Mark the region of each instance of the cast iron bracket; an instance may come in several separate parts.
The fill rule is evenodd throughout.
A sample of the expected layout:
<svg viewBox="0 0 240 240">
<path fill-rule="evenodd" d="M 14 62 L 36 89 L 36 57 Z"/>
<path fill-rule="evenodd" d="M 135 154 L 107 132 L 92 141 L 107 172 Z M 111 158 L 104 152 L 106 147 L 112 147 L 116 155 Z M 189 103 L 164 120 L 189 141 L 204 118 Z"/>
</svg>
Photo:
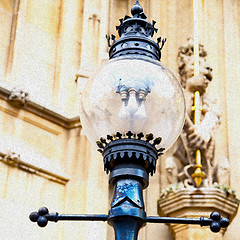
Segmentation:
<svg viewBox="0 0 240 240">
<path fill-rule="evenodd" d="M 145 223 L 162 223 L 183 224 L 193 224 L 203 226 L 210 226 L 211 232 L 220 232 L 221 228 L 225 228 L 229 226 L 229 221 L 226 217 L 221 217 L 218 212 L 214 212 L 210 214 L 210 218 L 205 217 L 195 218 L 179 218 L 165 217 L 161 217 L 149 216 L 145 218 Z M 32 222 L 37 222 L 38 226 L 45 227 L 48 223 L 48 221 L 56 222 L 61 221 L 109 221 L 109 215 L 85 215 L 73 214 L 75 215 L 63 214 L 63 215 L 56 212 L 51 214 L 46 207 L 42 207 L 37 212 L 33 212 L 28 216 Z"/>
</svg>

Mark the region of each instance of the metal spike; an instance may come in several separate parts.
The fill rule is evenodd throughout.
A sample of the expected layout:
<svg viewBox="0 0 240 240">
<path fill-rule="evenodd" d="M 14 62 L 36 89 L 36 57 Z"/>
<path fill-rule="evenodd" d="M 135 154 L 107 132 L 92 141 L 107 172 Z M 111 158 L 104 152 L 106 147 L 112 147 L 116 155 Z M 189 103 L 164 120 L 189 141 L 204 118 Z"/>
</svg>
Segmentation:
<svg viewBox="0 0 240 240">
<path fill-rule="evenodd" d="M 153 146 L 157 145 L 161 143 L 162 139 L 161 137 L 157 137 L 159 138 L 155 138 L 153 144 Z"/>
<path fill-rule="evenodd" d="M 107 135 L 107 140 L 113 141 L 113 136 L 109 135 Z"/>
<path fill-rule="evenodd" d="M 116 135 L 117 138 L 120 139 L 122 138 L 122 134 L 119 132 L 117 132 Z"/>
<path fill-rule="evenodd" d="M 164 38 L 162 39 L 162 43 L 160 49 L 161 51 L 163 47 L 167 39 L 168 38 Z"/>
<path fill-rule="evenodd" d="M 130 131 L 129 130 L 126 134 L 126 136 L 128 136 L 129 140 L 133 135 L 134 134 Z"/>
<path fill-rule="evenodd" d="M 153 135 L 154 134 L 150 133 L 146 135 L 146 141 L 148 142 L 152 140 L 153 140 Z"/>
<path fill-rule="evenodd" d="M 110 36 L 108 35 L 106 35 L 106 38 L 108 42 L 108 47 L 111 47 L 110 38 Z"/>
<path fill-rule="evenodd" d="M 123 20 L 124 20 L 124 21 L 132 17 L 129 17 L 131 16 L 125 15 L 125 16 Z"/>
<path fill-rule="evenodd" d="M 158 46 L 161 41 L 161 37 L 159 37 L 158 36 L 157 41 Z"/>
<path fill-rule="evenodd" d="M 140 18 L 145 19 L 147 18 L 146 14 L 143 12 L 139 14 Z"/>
<path fill-rule="evenodd" d="M 116 43 L 116 36 L 113 34 L 111 34 L 111 38 L 114 44 L 115 41 Z"/>
<path fill-rule="evenodd" d="M 166 149 L 165 148 L 161 148 L 156 151 L 158 152 L 162 152 Z"/>
<path fill-rule="evenodd" d="M 144 134 L 141 132 L 138 134 L 137 135 L 139 140 L 142 140 L 140 139 L 144 137 Z"/>
<path fill-rule="evenodd" d="M 105 138 L 101 137 L 100 140 L 103 144 L 107 145 L 107 142 Z"/>
<path fill-rule="evenodd" d="M 96 143 L 99 148 L 104 148 L 103 144 L 99 141 L 96 142 Z"/>
</svg>

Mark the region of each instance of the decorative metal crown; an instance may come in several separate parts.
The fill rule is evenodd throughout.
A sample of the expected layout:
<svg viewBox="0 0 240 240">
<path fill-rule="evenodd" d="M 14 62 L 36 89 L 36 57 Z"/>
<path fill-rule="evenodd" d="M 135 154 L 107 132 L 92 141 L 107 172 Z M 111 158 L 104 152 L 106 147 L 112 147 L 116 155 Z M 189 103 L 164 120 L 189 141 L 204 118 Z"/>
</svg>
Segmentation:
<svg viewBox="0 0 240 240">
<path fill-rule="evenodd" d="M 147 17 L 143 11 L 143 9 L 140 5 L 138 0 L 137 0 L 133 7 L 132 6 L 131 12 L 133 16 L 132 18 L 126 15 L 124 19 L 120 19 L 120 25 L 116 27 L 120 38 L 116 41 L 116 36 L 112 34 L 111 37 L 107 35 L 108 44 L 110 48 L 109 55 L 109 59 L 114 58 L 122 56 L 131 54 L 135 54 L 149 57 L 160 61 L 161 55 L 161 51 L 166 40 L 167 39 L 159 37 L 155 43 L 152 38 L 154 34 L 157 30 L 154 26 L 156 22 L 153 19 L 152 24 L 146 20 Z"/>
<path fill-rule="evenodd" d="M 143 166 L 147 172 L 153 175 L 156 169 L 156 162 L 159 156 L 163 154 L 164 148 L 157 149 L 156 146 L 160 144 L 162 140 L 160 137 L 154 138 L 153 133 L 146 134 L 146 137 L 142 132 L 135 134 L 130 131 L 129 130 L 126 134 L 122 134 L 118 132 L 112 136 L 108 134 L 106 139 L 102 137 L 96 142 L 98 147 L 99 147 L 98 151 L 101 152 L 104 158 L 104 169 L 107 173 L 112 171 L 115 164 L 120 162 L 124 163 L 126 160 L 129 164 L 132 160 L 132 164 L 135 160 L 139 164 Z"/>
</svg>

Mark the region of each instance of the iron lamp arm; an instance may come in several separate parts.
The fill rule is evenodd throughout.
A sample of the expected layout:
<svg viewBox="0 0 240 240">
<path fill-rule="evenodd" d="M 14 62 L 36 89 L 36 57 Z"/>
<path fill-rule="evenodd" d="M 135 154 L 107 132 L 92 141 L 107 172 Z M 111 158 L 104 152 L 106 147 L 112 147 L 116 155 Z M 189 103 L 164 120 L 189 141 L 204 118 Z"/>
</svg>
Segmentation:
<svg viewBox="0 0 240 240">
<path fill-rule="evenodd" d="M 48 221 L 57 222 L 61 220 L 74 221 L 107 221 L 108 219 L 108 215 L 104 215 L 90 214 L 89 215 L 85 214 L 63 214 L 63 215 L 56 212 L 54 213 L 49 213 L 48 209 L 45 207 L 43 207 L 39 209 L 38 212 L 33 212 L 29 215 L 29 219 L 33 222 L 37 222 L 38 226 L 43 227 L 45 227 L 48 223 Z"/>
<path fill-rule="evenodd" d="M 218 212 L 213 212 L 212 214 L 211 212 L 210 218 L 205 217 L 195 218 L 181 218 L 163 217 L 159 217 L 151 216 L 147 217 L 146 222 L 153 223 L 162 223 L 181 224 L 194 224 L 202 226 L 210 226 L 210 229 L 211 231 L 216 233 L 220 231 L 222 227 L 223 228 L 227 228 L 229 224 L 229 220 L 227 218 L 223 217 L 222 218 Z"/>
<path fill-rule="evenodd" d="M 202 226 L 210 226 L 211 232 L 219 232 L 223 228 L 228 227 L 229 223 L 228 219 L 220 216 L 219 212 L 213 212 L 210 216 L 210 218 L 205 217 L 195 218 L 182 218 L 162 217 L 150 216 L 146 217 L 145 221 L 149 223 L 161 223 L 182 224 L 196 224 Z M 46 207 L 42 207 L 37 212 L 33 212 L 28 216 L 32 222 L 37 222 L 38 226 L 45 227 L 48 223 L 48 221 L 57 222 L 61 220 L 64 221 L 108 221 L 109 216 L 102 214 L 103 215 L 95 214 L 60 214 L 56 212 L 51 214 Z"/>
</svg>

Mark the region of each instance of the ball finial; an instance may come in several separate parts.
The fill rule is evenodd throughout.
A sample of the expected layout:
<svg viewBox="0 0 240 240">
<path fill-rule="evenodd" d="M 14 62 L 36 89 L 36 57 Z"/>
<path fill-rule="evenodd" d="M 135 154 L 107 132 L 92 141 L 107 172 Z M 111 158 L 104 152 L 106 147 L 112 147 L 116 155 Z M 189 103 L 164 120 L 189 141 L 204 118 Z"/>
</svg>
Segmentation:
<svg viewBox="0 0 240 240">
<path fill-rule="evenodd" d="M 133 7 L 132 6 L 131 12 L 133 16 L 137 15 L 143 12 L 143 9 L 140 5 L 138 0 L 137 0 Z"/>
</svg>

